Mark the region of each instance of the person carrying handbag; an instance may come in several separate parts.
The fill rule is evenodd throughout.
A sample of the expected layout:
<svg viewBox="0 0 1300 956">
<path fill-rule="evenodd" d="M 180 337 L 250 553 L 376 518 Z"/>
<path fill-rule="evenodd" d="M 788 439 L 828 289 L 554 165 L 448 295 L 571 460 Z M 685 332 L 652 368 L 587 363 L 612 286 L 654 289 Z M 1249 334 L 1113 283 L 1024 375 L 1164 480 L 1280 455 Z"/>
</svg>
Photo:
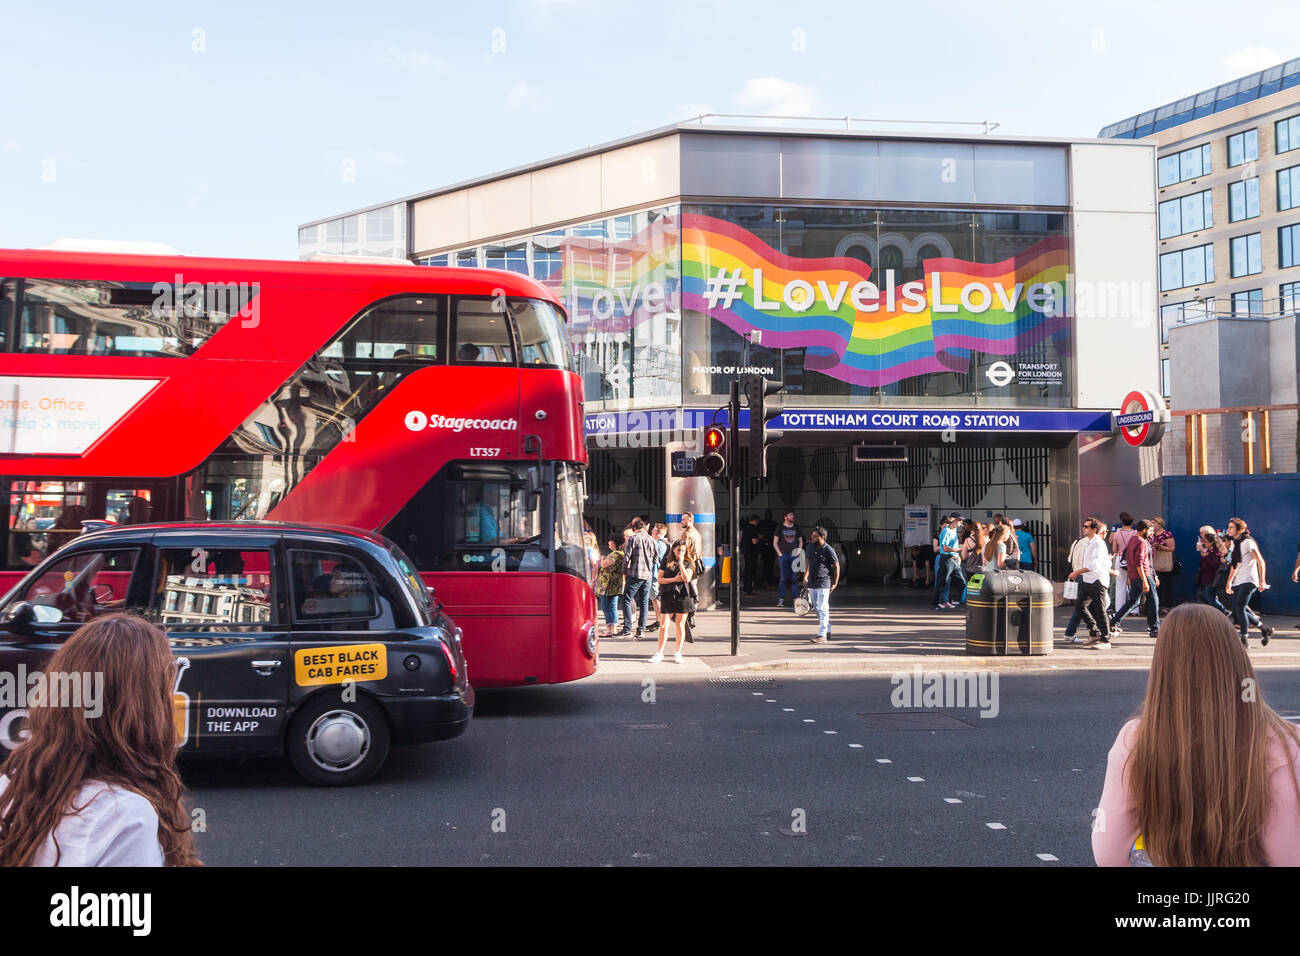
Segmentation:
<svg viewBox="0 0 1300 956">
<path fill-rule="evenodd" d="M 1153 552 L 1153 569 L 1159 577 L 1158 595 L 1162 614 L 1167 614 L 1172 604 L 1173 576 L 1181 572 L 1181 565 L 1175 554 L 1175 542 L 1174 535 L 1166 529 L 1162 518 L 1157 516 L 1148 520 L 1154 529 L 1150 539 Z"/>
<path fill-rule="evenodd" d="M 668 553 L 658 572 L 661 606 L 670 624 L 661 629 L 656 652 L 648 659 L 650 663 L 662 662 L 670 627 L 677 630 L 674 663 L 683 663 L 681 651 L 689 626 L 686 620 L 696 605 L 690 591 L 690 583 L 693 577 L 693 565 L 686 556 L 687 546 L 685 538 L 680 538 L 670 545 Z"/>
</svg>

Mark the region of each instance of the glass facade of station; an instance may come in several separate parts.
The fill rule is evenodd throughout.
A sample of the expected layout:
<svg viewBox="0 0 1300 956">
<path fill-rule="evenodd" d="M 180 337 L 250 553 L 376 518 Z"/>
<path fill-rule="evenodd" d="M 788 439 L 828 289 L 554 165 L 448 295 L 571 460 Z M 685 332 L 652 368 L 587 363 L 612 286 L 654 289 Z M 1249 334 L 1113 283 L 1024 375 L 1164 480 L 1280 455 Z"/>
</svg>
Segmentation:
<svg viewBox="0 0 1300 956">
<path fill-rule="evenodd" d="M 588 409 L 717 404 L 740 367 L 754 369 L 786 383 L 786 405 L 1067 408 L 1073 406 L 1073 360 L 1068 216 L 1061 210 L 984 212 L 976 209 L 835 207 L 786 204 L 682 204 L 665 206 L 422 258 L 422 265 L 496 267 L 529 275 L 551 288 L 566 306 L 578 369 L 584 377 Z M 1017 373 L 1005 384 L 988 370 L 1001 361 Z"/>
</svg>

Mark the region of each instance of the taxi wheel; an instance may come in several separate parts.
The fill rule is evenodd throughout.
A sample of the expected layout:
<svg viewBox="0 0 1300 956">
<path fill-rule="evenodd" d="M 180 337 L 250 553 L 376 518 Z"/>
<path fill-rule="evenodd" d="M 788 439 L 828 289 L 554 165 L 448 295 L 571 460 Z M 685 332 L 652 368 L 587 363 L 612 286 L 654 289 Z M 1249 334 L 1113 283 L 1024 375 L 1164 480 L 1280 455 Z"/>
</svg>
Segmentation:
<svg viewBox="0 0 1300 956">
<path fill-rule="evenodd" d="M 308 782 L 322 786 L 347 786 L 362 782 L 373 776 L 386 761 L 390 744 L 390 735 L 386 716 L 376 704 L 365 698 L 343 703 L 337 694 L 324 694 L 306 703 L 295 717 L 290 729 L 287 750 L 294 768 Z"/>
</svg>

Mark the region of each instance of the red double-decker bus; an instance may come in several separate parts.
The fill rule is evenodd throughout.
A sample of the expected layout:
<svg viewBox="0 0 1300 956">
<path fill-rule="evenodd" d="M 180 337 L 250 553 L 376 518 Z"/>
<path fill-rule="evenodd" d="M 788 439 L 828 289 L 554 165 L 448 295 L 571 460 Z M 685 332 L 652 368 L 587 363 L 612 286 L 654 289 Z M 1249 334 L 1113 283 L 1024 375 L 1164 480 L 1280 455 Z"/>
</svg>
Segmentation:
<svg viewBox="0 0 1300 956">
<path fill-rule="evenodd" d="M 146 521 L 271 519 L 339 524 L 381 531 L 407 551 L 461 629 L 472 680 L 479 686 L 564 682 L 590 675 L 596 667 L 595 610 L 582 536 L 584 445 L 580 378 L 574 373 L 562 308 L 549 290 L 527 277 L 499 271 L 396 265 L 237 260 L 0 250 L 0 477 L 8 510 L 0 584 L 6 589 L 41 558 L 87 528 Z"/>
</svg>

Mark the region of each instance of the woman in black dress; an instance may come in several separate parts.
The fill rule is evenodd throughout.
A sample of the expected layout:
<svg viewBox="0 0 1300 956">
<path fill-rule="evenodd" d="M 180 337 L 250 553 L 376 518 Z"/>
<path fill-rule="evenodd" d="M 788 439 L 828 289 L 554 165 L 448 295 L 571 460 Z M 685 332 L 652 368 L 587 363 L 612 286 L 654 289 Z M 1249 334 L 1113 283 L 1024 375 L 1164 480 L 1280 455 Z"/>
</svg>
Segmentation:
<svg viewBox="0 0 1300 956">
<path fill-rule="evenodd" d="M 661 609 L 677 632 L 674 659 L 675 663 L 682 663 L 681 647 L 686 635 L 686 620 L 696 605 L 690 594 L 689 584 L 692 574 L 692 562 L 687 559 L 685 540 L 680 538 L 671 544 L 658 573 L 660 603 Z M 668 637 L 669 627 L 660 630 L 657 650 L 648 660 L 654 664 L 663 660 L 663 653 Z"/>
</svg>

